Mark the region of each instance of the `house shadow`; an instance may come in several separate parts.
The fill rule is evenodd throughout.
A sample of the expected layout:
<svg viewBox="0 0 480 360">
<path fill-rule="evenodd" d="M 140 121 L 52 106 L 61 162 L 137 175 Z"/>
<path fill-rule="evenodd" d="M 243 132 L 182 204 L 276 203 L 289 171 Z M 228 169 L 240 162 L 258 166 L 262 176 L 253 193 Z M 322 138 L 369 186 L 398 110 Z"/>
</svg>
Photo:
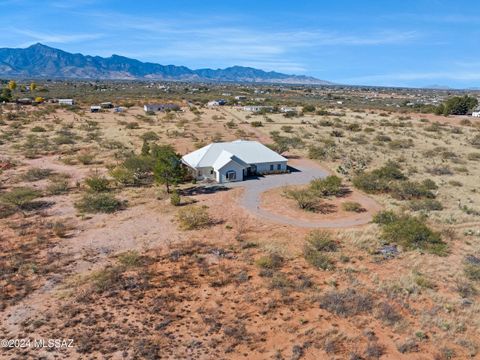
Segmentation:
<svg viewBox="0 0 480 360">
<path fill-rule="evenodd" d="M 226 191 L 230 190 L 230 188 L 220 185 L 213 185 L 205 186 L 201 185 L 199 186 L 193 186 L 188 188 L 182 189 L 178 191 L 179 195 L 184 196 L 192 196 L 208 194 L 213 194 L 219 192 Z"/>
<path fill-rule="evenodd" d="M 287 165 L 287 171 L 291 173 L 295 173 L 300 172 L 302 171 L 289 165 Z"/>
</svg>

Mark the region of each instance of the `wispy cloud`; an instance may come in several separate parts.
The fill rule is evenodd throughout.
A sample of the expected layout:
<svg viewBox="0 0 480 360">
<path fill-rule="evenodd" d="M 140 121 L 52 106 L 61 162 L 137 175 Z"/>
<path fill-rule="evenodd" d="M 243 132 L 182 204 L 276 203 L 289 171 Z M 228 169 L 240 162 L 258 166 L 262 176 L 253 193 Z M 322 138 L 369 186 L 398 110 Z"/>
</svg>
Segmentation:
<svg viewBox="0 0 480 360">
<path fill-rule="evenodd" d="M 342 79 L 338 79 L 336 82 L 348 84 L 365 84 L 392 85 L 402 83 L 408 83 L 422 81 L 452 81 L 465 82 L 480 81 L 480 69 L 476 71 L 445 71 L 423 72 L 404 72 L 384 74 L 368 75 Z"/>
<path fill-rule="evenodd" d="M 62 44 L 79 42 L 89 40 L 93 40 L 101 38 L 103 34 L 95 33 L 83 33 L 69 34 L 47 33 L 24 29 L 17 29 L 15 28 L 10 30 L 31 39 L 26 41 L 19 45 L 20 47 L 24 46 L 28 46 L 37 42 L 45 43 L 58 44 Z"/>
</svg>

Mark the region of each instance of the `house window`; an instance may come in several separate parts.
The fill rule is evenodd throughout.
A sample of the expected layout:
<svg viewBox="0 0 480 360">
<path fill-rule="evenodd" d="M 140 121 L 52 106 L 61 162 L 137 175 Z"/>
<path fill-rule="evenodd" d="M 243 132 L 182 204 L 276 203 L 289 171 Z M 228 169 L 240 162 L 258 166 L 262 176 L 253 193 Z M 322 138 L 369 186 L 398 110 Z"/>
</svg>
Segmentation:
<svg viewBox="0 0 480 360">
<path fill-rule="evenodd" d="M 270 171 L 273 171 L 274 170 L 274 166 L 272 163 L 270 166 Z"/>
<path fill-rule="evenodd" d="M 277 164 L 277 170 L 281 170 L 281 164 Z"/>
<path fill-rule="evenodd" d="M 212 174 L 213 176 L 214 171 L 212 168 L 210 171 L 211 176 Z"/>
<path fill-rule="evenodd" d="M 232 170 L 226 173 L 227 180 L 232 181 L 236 180 L 236 172 Z"/>
</svg>

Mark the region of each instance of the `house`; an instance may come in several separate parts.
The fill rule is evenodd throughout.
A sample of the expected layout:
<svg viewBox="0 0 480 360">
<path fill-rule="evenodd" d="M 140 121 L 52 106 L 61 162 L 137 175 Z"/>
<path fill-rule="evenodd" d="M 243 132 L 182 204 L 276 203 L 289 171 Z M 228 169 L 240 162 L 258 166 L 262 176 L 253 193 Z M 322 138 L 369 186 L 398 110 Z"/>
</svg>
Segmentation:
<svg viewBox="0 0 480 360">
<path fill-rule="evenodd" d="M 109 109 L 114 108 L 114 105 L 110 102 L 102 102 L 100 105 L 102 109 Z"/>
<path fill-rule="evenodd" d="M 238 95 L 239 96 L 235 96 L 234 99 L 238 101 L 242 101 L 247 99 L 247 98 L 246 96 Z"/>
<path fill-rule="evenodd" d="M 58 99 L 58 104 L 60 105 L 64 105 L 73 106 L 75 103 L 76 102 L 72 99 Z"/>
<path fill-rule="evenodd" d="M 176 111 L 180 109 L 180 107 L 178 105 L 169 103 L 170 104 L 148 104 L 144 105 L 144 111 L 147 112 L 155 112 L 171 110 L 172 111 Z"/>
<path fill-rule="evenodd" d="M 230 142 L 225 142 L 213 143 L 199 149 L 183 156 L 182 161 L 191 171 L 193 176 L 198 180 L 211 180 L 219 183 L 239 181 L 243 181 L 246 177 L 257 174 L 262 174 L 281 173 L 287 171 L 287 159 L 260 143 L 255 141 L 237 140 Z"/>
<path fill-rule="evenodd" d="M 94 106 L 90 106 L 90 112 L 92 113 L 96 113 L 101 111 L 102 107 L 97 105 L 92 105 Z"/>
<path fill-rule="evenodd" d="M 283 113 L 296 113 L 296 109 L 291 107 L 283 106 L 280 108 L 280 112 Z"/>
<path fill-rule="evenodd" d="M 248 106 L 244 106 L 243 109 L 245 111 L 254 112 L 258 112 L 265 111 L 269 112 L 273 111 L 273 107 L 271 106 L 250 105 L 249 105 Z"/>
<path fill-rule="evenodd" d="M 226 100 L 222 99 L 218 99 L 218 100 L 209 101 L 207 104 L 208 108 L 209 107 L 223 106 L 226 105 Z"/>
<path fill-rule="evenodd" d="M 472 113 L 472 117 L 480 117 L 480 111 L 473 111 Z"/>
<path fill-rule="evenodd" d="M 20 98 L 16 100 L 16 103 L 22 105 L 32 105 L 33 101 L 31 98 Z"/>
</svg>

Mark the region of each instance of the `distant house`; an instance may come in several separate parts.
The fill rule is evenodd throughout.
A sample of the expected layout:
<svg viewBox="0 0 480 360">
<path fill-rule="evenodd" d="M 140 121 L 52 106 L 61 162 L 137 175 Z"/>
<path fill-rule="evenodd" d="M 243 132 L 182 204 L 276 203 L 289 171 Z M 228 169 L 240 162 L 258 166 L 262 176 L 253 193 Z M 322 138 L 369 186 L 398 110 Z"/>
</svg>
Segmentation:
<svg viewBox="0 0 480 360">
<path fill-rule="evenodd" d="M 114 105 L 110 102 L 102 102 L 100 105 L 102 109 L 109 109 L 114 108 Z"/>
<path fill-rule="evenodd" d="M 158 112 L 170 110 L 173 111 L 177 111 L 181 108 L 178 105 L 169 103 L 167 104 L 148 104 L 144 105 L 144 111 L 147 112 Z"/>
<path fill-rule="evenodd" d="M 183 156 L 182 161 L 191 171 L 194 177 L 198 180 L 213 180 L 219 183 L 241 181 L 251 175 L 260 174 L 279 173 L 287 171 L 287 159 L 272 150 L 259 142 L 253 141 L 235 140 L 237 141 L 227 142 L 213 143 Z"/>
<path fill-rule="evenodd" d="M 58 99 L 58 104 L 60 105 L 64 105 L 73 106 L 75 103 L 76 102 L 72 99 Z"/>
<path fill-rule="evenodd" d="M 16 100 L 16 103 L 22 105 L 32 105 L 33 101 L 31 98 L 21 98 Z"/>
<path fill-rule="evenodd" d="M 102 107 L 98 105 L 92 105 L 94 106 L 90 106 L 90 112 L 92 113 L 96 113 L 101 111 Z"/>
<path fill-rule="evenodd" d="M 480 111 L 473 111 L 472 113 L 472 117 L 480 117 Z"/>
<path fill-rule="evenodd" d="M 226 105 L 226 100 L 222 99 L 218 99 L 218 100 L 209 101 L 207 104 L 208 107 L 213 107 Z"/>
<path fill-rule="evenodd" d="M 120 106 L 116 106 L 115 108 L 114 106 L 114 112 L 119 113 L 124 112 L 125 110 L 125 108 Z"/>
<path fill-rule="evenodd" d="M 296 109 L 291 107 L 283 106 L 281 107 L 280 108 L 280 112 L 285 113 L 295 113 L 296 111 Z"/>
<path fill-rule="evenodd" d="M 240 95 L 233 97 L 236 99 L 234 100 L 242 101 L 247 99 L 247 97 L 245 96 Z"/>
<path fill-rule="evenodd" d="M 269 112 L 273 111 L 273 107 L 271 106 L 252 105 L 247 105 L 249 106 L 244 106 L 243 109 L 244 111 L 255 112 L 267 111 Z"/>
</svg>

